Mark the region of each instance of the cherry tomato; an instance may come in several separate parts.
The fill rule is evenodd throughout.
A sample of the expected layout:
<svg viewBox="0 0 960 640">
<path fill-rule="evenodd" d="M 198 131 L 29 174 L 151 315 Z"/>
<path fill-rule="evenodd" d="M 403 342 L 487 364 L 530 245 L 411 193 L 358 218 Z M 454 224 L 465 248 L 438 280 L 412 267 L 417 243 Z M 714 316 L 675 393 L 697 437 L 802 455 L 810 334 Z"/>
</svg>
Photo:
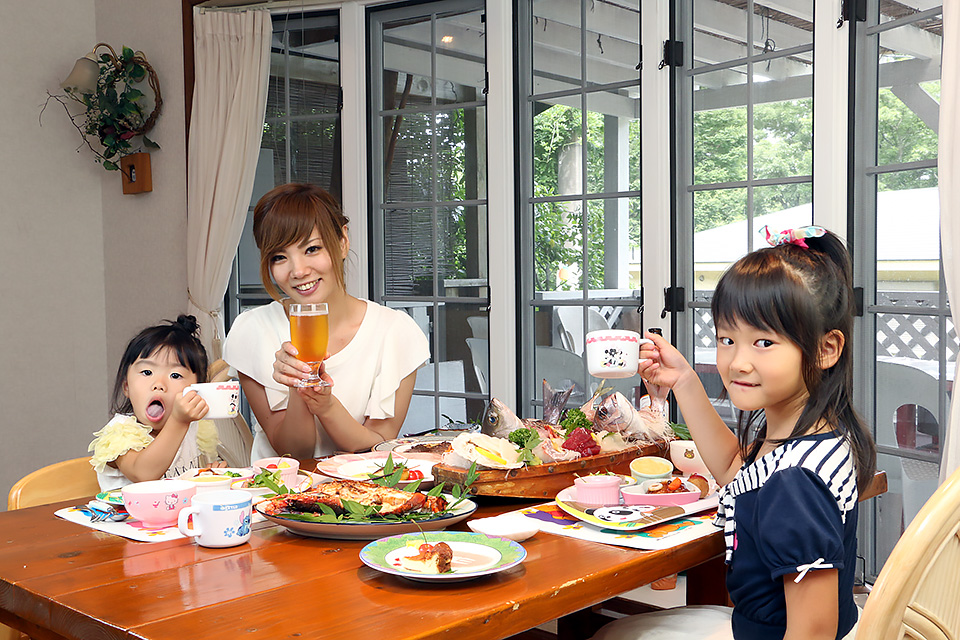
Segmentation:
<svg viewBox="0 0 960 640">
<path fill-rule="evenodd" d="M 408 480 L 424 480 L 424 475 L 422 471 L 415 469 L 413 469 L 408 472 Z"/>
<path fill-rule="evenodd" d="M 271 463 L 266 466 L 267 469 L 276 469 L 278 468 L 276 464 Z"/>
</svg>

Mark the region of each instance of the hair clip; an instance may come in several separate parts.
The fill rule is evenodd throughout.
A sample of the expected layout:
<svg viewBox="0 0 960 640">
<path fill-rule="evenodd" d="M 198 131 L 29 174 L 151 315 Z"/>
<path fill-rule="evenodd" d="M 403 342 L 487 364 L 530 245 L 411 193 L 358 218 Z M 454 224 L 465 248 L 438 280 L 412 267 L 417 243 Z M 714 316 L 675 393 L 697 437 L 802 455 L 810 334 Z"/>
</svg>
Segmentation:
<svg viewBox="0 0 960 640">
<path fill-rule="evenodd" d="M 794 244 L 805 249 L 810 249 L 805 241 L 806 238 L 820 237 L 826 234 L 826 230 L 822 227 L 813 225 L 792 229 L 787 229 L 781 232 L 771 232 L 767 224 L 759 230 L 765 233 L 767 242 L 772 246 L 779 246 L 785 244 Z"/>
</svg>

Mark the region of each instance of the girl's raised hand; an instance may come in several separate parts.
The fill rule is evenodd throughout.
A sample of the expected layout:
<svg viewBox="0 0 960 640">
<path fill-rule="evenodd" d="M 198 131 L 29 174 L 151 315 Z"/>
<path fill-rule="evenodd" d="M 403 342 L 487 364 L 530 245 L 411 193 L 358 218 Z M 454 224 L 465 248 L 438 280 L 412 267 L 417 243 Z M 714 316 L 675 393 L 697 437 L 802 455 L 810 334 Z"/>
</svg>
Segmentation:
<svg viewBox="0 0 960 640">
<path fill-rule="evenodd" d="M 679 351 L 660 335 L 646 332 L 645 337 L 653 341 L 650 343 L 642 343 L 640 347 L 638 373 L 646 381 L 652 384 L 672 388 L 684 375 L 696 375 L 693 369 Z"/>
<path fill-rule="evenodd" d="M 188 390 L 186 393 L 176 398 L 174 402 L 171 418 L 183 423 L 188 424 L 194 421 L 202 419 L 208 412 L 209 408 L 205 400 L 195 390 Z"/>
<path fill-rule="evenodd" d="M 282 343 L 281 348 L 276 352 L 275 357 L 273 378 L 277 382 L 289 387 L 296 387 L 300 380 L 307 378 L 311 371 L 310 365 L 299 360 L 297 356 L 299 352 L 290 341 Z"/>
</svg>

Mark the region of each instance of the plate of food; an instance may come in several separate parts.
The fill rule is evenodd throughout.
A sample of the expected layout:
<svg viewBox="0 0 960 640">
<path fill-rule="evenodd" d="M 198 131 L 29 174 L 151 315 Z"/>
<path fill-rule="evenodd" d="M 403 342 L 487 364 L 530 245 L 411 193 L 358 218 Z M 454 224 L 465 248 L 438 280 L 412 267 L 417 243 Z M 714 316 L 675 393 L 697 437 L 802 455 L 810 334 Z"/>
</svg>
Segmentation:
<svg viewBox="0 0 960 640">
<path fill-rule="evenodd" d="M 177 477 L 184 479 L 195 477 L 229 477 L 238 480 L 251 478 L 254 474 L 252 467 L 243 467 L 239 468 L 227 467 L 207 467 L 201 468 L 188 469 Z"/>
<path fill-rule="evenodd" d="M 276 497 L 285 489 L 290 492 L 299 493 L 309 490 L 324 481 L 324 477 L 318 474 L 299 469 L 297 477 L 298 482 L 295 487 L 286 487 L 279 478 L 279 472 L 264 471 L 249 479 L 239 479 L 233 482 L 230 489 L 246 491 L 252 495 L 255 502 L 263 499 Z M 269 476 L 269 481 L 265 476 Z"/>
<path fill-rule="evenodd" d="M 638 531 L 666 521 L 716 508 L 719 502 L 719 493 L 712 491 L 704 497 L 683 505 L 671 505 L 625 504 L 622 499 L 619 505 L 603 506 L 586 505 L 577 501 L 576 494 L 576 487 L 570 486 L 560 492 L 556 497 L 556 503 L 561 510 L 583 522 L 604 528 L 625 531 Z M 621 491 L 630 489 L 632 487 L 624 487 Z"/>
<path fill-rule="evenodd" d="M 96 496 L 96 500 L 98 500 L 115 506 L 124 504 L 120 489 L 117 489 L 99 493 Z"/>
<path fill-rule="evenodd" d="M 312 490 L 301 494 L 291 494 L 263 500 L 255 505 L 255 509 L 269 520 L 286 528 L 293 533 L 310 537 L 356 540 L 371 540 L 387 536 L 420 531 L 436 531 L 463 521 L 476 510 L 477 504 L 468 499 L 458 499 L 449 494 L 432 496 L 421 492 L 408 492 L 398 488 L 381 486 L 370 482 L 347 480 L 334 480 L 319 485 Z"/>
<path fill-rule="evenodd" d="M 450 450 L 450 443 L 458 435 L 467 431 L 461 430 L 451 430 L 444 432 L 402 437 L 379 443 L 373 447 L 373 451 L 387 452 L 392 451 L 396 454 L 409 457 L 429 457 L 438 462 L 443 454 Z"/>
<path fill-rule="evenodd" d="M 429 582 L 453 582 L 469 580 L 501 572 L 520 564 L 526 558 L 526 550 L 519 544 L 511 540 L 468 532 L 436 532 L 396 535 L 374 541 L 364 547 L 360 553 L 361 561 L 368 566 L 379 571 L 416 581 Z"/>
<path fill-rule="evenodd" d="M 317 470 L 325 476 L 346 480 L 363 480 L 387 476 L 401 468 L 400 482 L 412 482 L 420 479 L 422 486 L 433 481 L 432 467 L 435 463 L 431 460 L 404 457 L 392 452 L 371 452 L 359 454 L 343 454 L 320 460 L 317 464 Z"/>
</svg>

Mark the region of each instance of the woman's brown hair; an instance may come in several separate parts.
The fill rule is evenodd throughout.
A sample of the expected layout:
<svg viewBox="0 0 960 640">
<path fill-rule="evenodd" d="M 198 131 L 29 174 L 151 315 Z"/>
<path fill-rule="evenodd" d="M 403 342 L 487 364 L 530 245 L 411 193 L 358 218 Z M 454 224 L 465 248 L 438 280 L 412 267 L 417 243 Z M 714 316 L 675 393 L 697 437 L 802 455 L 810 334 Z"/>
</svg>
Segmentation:
<svg viewBox="0 0 960 640">
<path fill-rule="evenodd" d="M 281 294 L 273 281 L 270 268 L 272 258 L 286 247 L 309 240 L 315 228 L 319 231 L 324 248 L 329 252 L 335 268 L 336 280 L 341 289 L 345 289 L 343 259 L 337 260 L 338 247 L 346 234 L 346 226 L 349 222 L 336 199 L 323 188 L 310 184 L 288 183 L 276 187 L 261 197 L 255 207 L 253 232 L 256 244 L 260 252 L 260 274 L 264 287 L 272 298 L 280 300 Z"/>
</svg>

